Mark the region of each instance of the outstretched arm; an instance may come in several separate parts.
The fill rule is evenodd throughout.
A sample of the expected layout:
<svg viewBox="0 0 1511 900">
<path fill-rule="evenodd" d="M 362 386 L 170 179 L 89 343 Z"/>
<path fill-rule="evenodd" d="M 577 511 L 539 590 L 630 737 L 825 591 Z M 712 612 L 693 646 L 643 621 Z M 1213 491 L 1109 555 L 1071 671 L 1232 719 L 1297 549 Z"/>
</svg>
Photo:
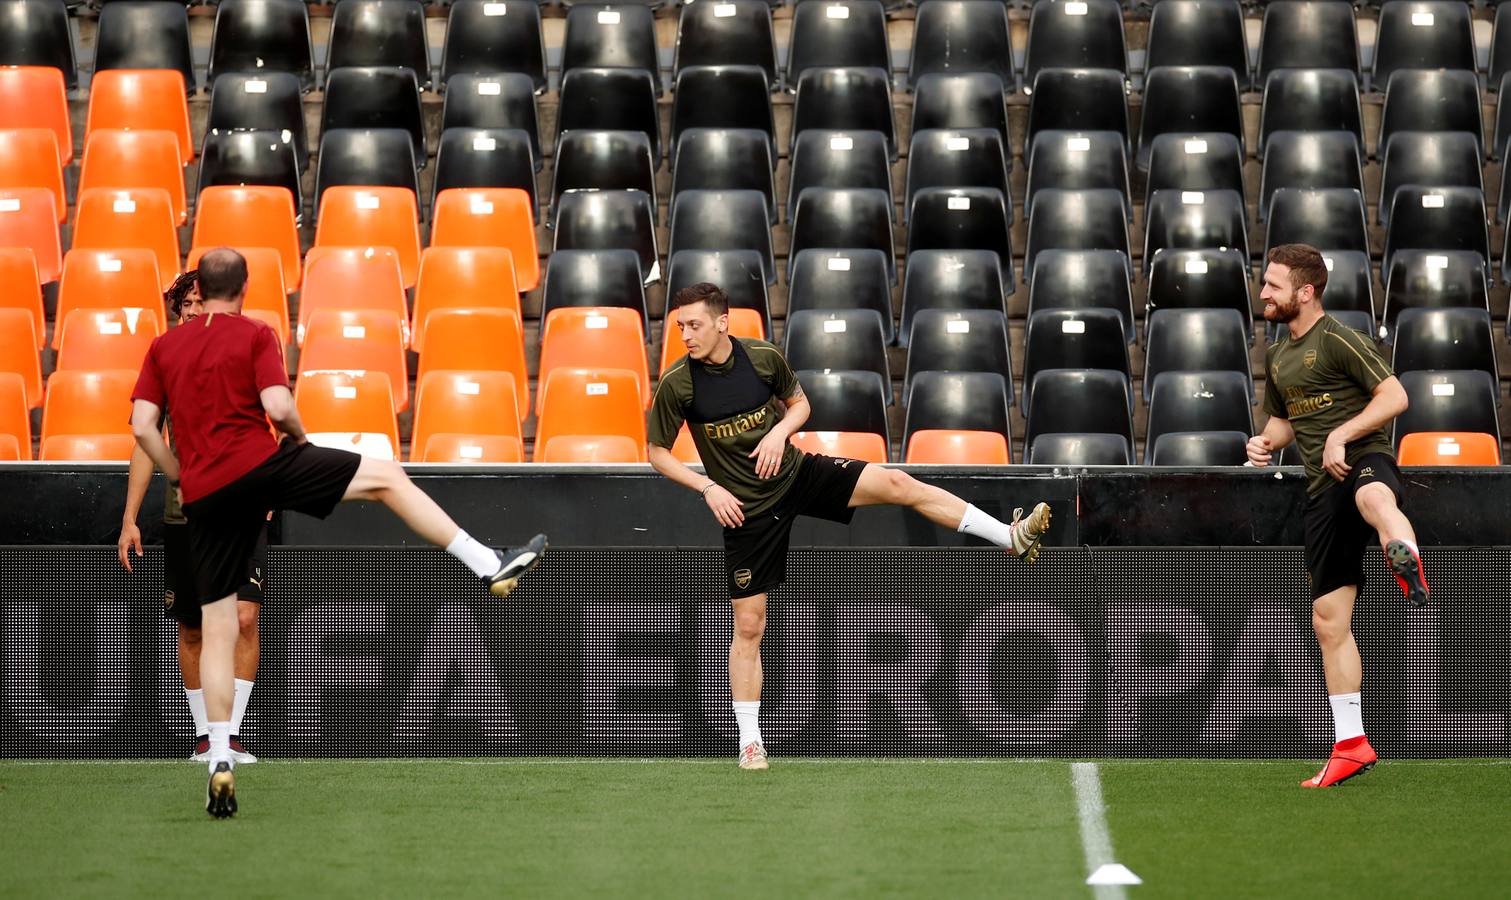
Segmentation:
<svg viewBox="0 0 1511 900">
<path fill-rule="evenodd" d="M 143 448 L 139 445 L 133 449 L 128 471 L 127 492 L 121 532 L 118 541 L 118 556 L 124 568 L 131 573 L 130 551 L 134 550 L 137 557 L 143 556 L 140 530 L 137 524 L 138 515 L 151 479 L 153 468 L 152 461 Z"/>
<path fill-rule="evenodd" d="M 160 429 L 161 410 L 157 405 L 147 400 L 139 399 L 134 401 L 131 421 L 133 432 L 139 446 L 156 466 L 167 475 L 170 485 L 177 488 L 180 472 L 178 461 L 168 447 Z"/>
<path fill-rule="evenodd" d="M 648 449 L 648 459 L 656 471 L 678 484 L 700 493 L 720 524 L 727 528 L 739 527 L 743 522 L 742 503 L 727 490 L 708 477 L 697 473 L 681 461 L 667 448 L 651 443 Z"/>
</svg>

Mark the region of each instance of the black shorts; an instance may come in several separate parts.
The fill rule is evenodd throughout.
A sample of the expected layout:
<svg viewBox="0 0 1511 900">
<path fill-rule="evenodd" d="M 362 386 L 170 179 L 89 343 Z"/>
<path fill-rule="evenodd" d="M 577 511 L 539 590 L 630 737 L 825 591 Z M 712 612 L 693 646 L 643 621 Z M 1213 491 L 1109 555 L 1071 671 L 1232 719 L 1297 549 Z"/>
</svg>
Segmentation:
<svg viewBox="0 0 1511 900">
<path fill-rule="evenodd" d="M 848 505 L 866 462 L 806 453 L 790 486 L 774 508 L 757 516 L 747 516 L 740 528 L 724 529 L 727 582 L 731 599 L 738 599 L 763 593 L 784 582 L 790 533 L 797 515 L 806 515 L 846 524 L 851 521 L 855 510 Z"/>
<path fill-rule="evenodd" d="M 1357 586 L 1361 591 L 1366 581 L 1363 562 L 1365 548 L 1376 541 L 1377 532 L 1363 518 L 1354 499 L 1359 487 L 1378 482 L 1390 487 L 1399 505 L 1402 495 L 1399 470 L 1395 460 L 1386 453 L 1373 453 L 1362 457 L 1354 463 L 1344 481 L 1318 495 L 1308 498 L 1305 514 L 1305 558 L 1312 600 L 1343 587 Z"/>
<path fill-rule="evenodd" d="M 271 510 L 292 510 L 320 518 L 327 517 L 343 497 L 362 459 L 357 453 L 298 443 L 285 439 L 272 456 L 235 481 L 183 507 L 189 523 L 189 545 L 194 568 L 195 602 L 200 606 L 236 593 L 253 574 L 256 546 L 265 529 L 267 513 Z"/>
<path fill-rule="evenodd" d="M 198 628 L 201 624 L 200 605 L 189 599 L 196 596 L 195 577 L 189 545 L 188 525 L 183 523 L 165 523 L 163 543 L 164 551 L 164 613 L 170 619 L 184 626 Z M 261 604 L 264 599 L 264 584 L 267 556 L 267 535 L 265 527 L 260 535 L 254 552 L 253 575 L 236 591 L 238 599 Z M 185 598 L 185 602 L 178 602 L 179 598 Z"/>
</svg>

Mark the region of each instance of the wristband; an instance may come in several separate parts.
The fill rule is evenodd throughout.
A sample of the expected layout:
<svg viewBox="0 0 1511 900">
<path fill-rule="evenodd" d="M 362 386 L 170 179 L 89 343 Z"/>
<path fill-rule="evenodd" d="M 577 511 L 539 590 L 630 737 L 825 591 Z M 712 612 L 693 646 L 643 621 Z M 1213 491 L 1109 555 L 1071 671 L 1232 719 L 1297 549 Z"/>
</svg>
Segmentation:
<svg viewBox="0 0 1511 900">
<path fill-rule="evenodd" d="M 706 498 L 707 491 L 718 485 L 716 482 L 711 481 L 709 485 L 707 486 L 700 492 L 704 499 Z"/>
</svg>

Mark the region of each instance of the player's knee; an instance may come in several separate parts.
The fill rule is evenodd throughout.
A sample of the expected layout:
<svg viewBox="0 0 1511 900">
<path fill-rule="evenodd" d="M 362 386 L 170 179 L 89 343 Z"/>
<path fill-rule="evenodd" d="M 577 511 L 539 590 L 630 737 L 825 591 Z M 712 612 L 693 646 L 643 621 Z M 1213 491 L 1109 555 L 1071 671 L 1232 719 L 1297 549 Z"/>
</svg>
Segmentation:
<svg viewBox="0 0 1511 900">
<path fill-rule="evenodd" d="M 1312 620 L 1314 632 L 1322 646 L 1330 646 L 1343 640 L 1348 632 L 1349 624 L 1339 612 L 1321 600 L 1313 601 L 1313 613 Z"/>
<path fill-rule="evenodd" d="M 1373 517 L 1383 514 L 1395 506 L 1394 496 L 1389 489 L 1381 485 L 1371 485 L 1358 492 L 1355 496 L 1356 504 L 1364 515 Z"/>
<path fill-rule="evenodd" d="M 197 627 L 180 625 L 179 636 L 180 643 L 186 646 L 198 648 L 202 644 L 203 640 L 203 634 L 201 628 Z"/>
<path fill-rule="evenodd" d="M 766 618 L 764 609 L 757 610 L 737 610 L 735 615 L 734 628 L 737 639 L 744 641 L 760 641 L 763 636 Z"/>
<path fill-rule="evenodd" d="M 243 603 L 238 605 L 238 624 L 241 638 L 256 640 L 258 633 L 259 607 L 255 604 Z"/>
<path fill-rule="evenodd" d="M 919 499 L 921 483 L 905 472 L 897 469 L 882 469 L 885 474 L 887 489 L 893 500 L 899 504 L 910 505 Z"/>
</svg>

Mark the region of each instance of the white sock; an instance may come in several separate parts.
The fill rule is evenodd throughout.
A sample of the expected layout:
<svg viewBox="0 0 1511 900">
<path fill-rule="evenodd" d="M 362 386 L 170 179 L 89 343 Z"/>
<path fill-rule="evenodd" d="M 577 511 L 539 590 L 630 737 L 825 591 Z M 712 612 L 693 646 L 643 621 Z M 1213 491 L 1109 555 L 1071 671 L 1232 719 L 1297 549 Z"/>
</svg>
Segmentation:
<svg viewBox="0 0 1511 900">
<path fill-rule="evenodd" d="M 445 550 L 464 563 L 480 578 L 488 578 L 495 574 L 501 566 L 501 560 L 493 550 L 470 537 L 464 530 L 460 530 Z"/>
<path fill-rule="evenodd" d="M 1335 742 L 1339 743 L 1365 734 L 1362 722 L 1361 692 L 1353 692 L 1329 696 L 1335 728 Z"/>
<path fill-rule="evenodd" d="M 184 688 L 194 725 L 196 738 L 208 734 L 207 715 L 206 706 L 202 689 L 192 689 Z"/>
<path fill-rule="evenodd" d="M 758 742 L 762 740 L 759 726 L 759 701 L 733 701 L 732 705 L 739 729 L 739 744 L 742 749 L 752 742 Z"/>
<path fill-rule="evenodd" d="M 217 763 L 222 762 L 234 763 L 230 753 L 230 721 L 208 723 L 209 745 L 209 767 L 213 770 Z"/>
<path fill-rule="evenodd" d="M 230 734 L 239 736 L 241 732 L 241 725 L 248 706 L 250 695 L 254 685 L 254 681 L 239 679 L 234 680 L 234 692 L 232 717 L 230 721 L 231 727 Z"/>
<path fill-rule="evenodd" d="M 957 532 L 977 536 L 1005 549 L 1014 549 L 1011 527 L 968 503 Z"/>
</svg>

